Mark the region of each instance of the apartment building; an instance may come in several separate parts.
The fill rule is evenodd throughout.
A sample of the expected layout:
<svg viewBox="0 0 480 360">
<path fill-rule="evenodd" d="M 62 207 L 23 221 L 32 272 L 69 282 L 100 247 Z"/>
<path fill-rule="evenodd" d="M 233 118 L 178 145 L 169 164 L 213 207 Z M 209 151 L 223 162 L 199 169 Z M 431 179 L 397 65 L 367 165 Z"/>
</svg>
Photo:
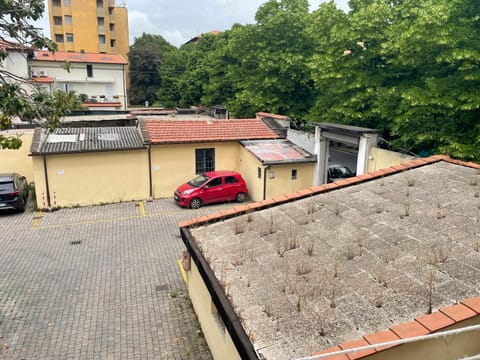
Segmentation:
<svg viewBox="0 0 480 360">
<path fill-rule="evenodd" d="M 48 0 L 50 29 L 52 40 L 56 42 L 58 46 L 58 51 L 65 51 L 95 53 L 120 54 L 126 59 L 129 49 L 128 13 L 125 4 L 116 4 L 115 0 Z"/>
</svg>

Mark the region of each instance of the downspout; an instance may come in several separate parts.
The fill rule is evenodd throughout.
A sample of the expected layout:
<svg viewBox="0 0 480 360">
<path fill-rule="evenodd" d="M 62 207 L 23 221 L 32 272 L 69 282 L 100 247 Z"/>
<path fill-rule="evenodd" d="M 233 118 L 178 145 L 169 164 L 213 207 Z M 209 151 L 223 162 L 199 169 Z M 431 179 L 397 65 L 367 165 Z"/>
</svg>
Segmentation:
<svg viewBox="0 0 480 360">
<path fill-rule="evenodd" d="M 48 178 L 47 167 L 46 155 L 44 153 L 43 157 L 43 161 L 45 178 L 47 198 L 47 203 L 49 209 L 51 206 L 50 195 Z"/>
<path fill-rule="evenodd" d="M 153 184 L 152 173 L 151 154 L 151 144 L 149 144 L 148 147 L 148 159 L 149 177 L 149 198 L 152 199 L 153 199 Z"/>
<path fill-rule="evenodd" d="M 122 75 L 123 81 L 123 89 L 124 107 L 125 112 L 127 109 L 127 100 L 126 83 L 125 65 L 126 64 L 123 64 L 122 69 L 123 77 Z"/>
<path fill-rule="evenodd" d="M 267 199 L 266 198 L 267 188 L 267 172 L 270 168 L 270 166 L 268 164 L 265 168 L 264 166 L 264 173 L 263 178 L 264 176 L 263 191 L 263 200 Z"/>
</svg>

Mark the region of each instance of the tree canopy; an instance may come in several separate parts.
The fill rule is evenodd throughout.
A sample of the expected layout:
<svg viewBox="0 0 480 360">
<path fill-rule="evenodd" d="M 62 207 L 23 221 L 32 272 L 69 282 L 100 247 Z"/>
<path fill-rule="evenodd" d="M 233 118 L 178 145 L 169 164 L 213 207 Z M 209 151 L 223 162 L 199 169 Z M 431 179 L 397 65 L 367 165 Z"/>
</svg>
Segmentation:
<svg viewBox="0 0 480 360">
<path fill-rule="evenodd" d="M 348 14 L 337 8 L 333 1 L 323 3 L 310 14 L 307 0 L 267 0 L 257 11 L 254 24 L 242 25 L 236 24 L 229 30 L 215 36 L 203 36 L 197 41 L 165 53 L 164 61 L 159 71 L 160 83 L 156 93 L 161 104 L 165 106 L 211 105 L 223 104 L 237 117 L 253 116 L 256 111 L 268 111 L 288 115 L 296 120 L 332 122 L 375 128 L 381 130 L 383 137 L 395 147 L 415 152 L 444 153 L 460 159 L 480 161 L 480 4 L 477 0 L 350 0 Z"/>
<path fill-rule="evenodd" d="M 160 81 L 159 72 L 167 53 L 175 49 L 173 45 L 169 44 L 161 35 L 152 35 L 143 33 L 141 37 L 135 39 L 134 44 L 130 46 L 130 49 L 128 54 L 129 62 L 130 81 L 129 98 L 131 104 L 143 104 L 146 100 L 152 105 L 157 99 L 156 93 L 160 86 Z"/>
<path fill-rule="evenodd" d="M 58 91 L 52 94 L 42 91 L 31 85 L 25 80 L 7 71 L 3 65 L 9 55 L 8 51 L 12 49 L 27 56 L 27 52 L 34 48 L 40 49 L 45 48 L 54 52 L 57 46 L 30 23 L 40 19 L 45 9 L 44 0 L 0 0 L 0 37 L 7 40 L 10 45 L 0 48 L 0 130 L 10 128 L 13 118 L 17 117 L 26 121 L 34 121 L 43 126 L 54 127 L 58 125 L 61 117 L 74 108 L 79 107 L 79 99 L 72 93 L 66 93 Z M 0 148 L 19 148 L 22 142 L 20 138 L 16 137 L 0 135 Z"/>
</svg>

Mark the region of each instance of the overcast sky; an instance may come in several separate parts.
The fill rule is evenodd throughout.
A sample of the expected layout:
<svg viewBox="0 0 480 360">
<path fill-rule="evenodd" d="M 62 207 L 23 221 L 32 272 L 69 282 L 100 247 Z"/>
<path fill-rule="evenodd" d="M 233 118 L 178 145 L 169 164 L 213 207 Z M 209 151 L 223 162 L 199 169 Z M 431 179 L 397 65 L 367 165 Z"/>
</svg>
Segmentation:
<svg viewBox="0 0 480 360">
<path fill-rule="evenodd" d="M 179 46 L 198 34 L 208 32 L 212 30 L 226 30 L 231 28 L 234 23 L 247 24 L 254 23 L 256 9 L 267 0 L 125 0 L 121 1 L 117 0 L 117 4 L 125 4 L 128 10 L 130 41 L 131 45 L 135 38 L 141 36 L 142 33 L 161 35 L 169 42 L 175 46 Z M 45 29 L 45 35 L 50 36 L 49 32 L 48 17 L 37 25 Z M 310 0 L 310 11 L 317 9 L 319 4 L 326 0 Z M 338 7 L 344 10 L 348 10 L 347 0 L 335 0 Z"/>
</svg>

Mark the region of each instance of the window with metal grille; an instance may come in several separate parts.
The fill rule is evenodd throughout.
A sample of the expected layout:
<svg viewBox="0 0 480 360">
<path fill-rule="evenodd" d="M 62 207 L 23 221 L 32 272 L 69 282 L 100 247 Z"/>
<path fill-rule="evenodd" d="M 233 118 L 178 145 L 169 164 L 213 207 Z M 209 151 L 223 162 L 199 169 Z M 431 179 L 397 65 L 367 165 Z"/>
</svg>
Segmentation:
<svg viewBox="0 0 480 360">
<path fill-rule="evenodd" d="M 89 64 L 87 64 L 86 67 L 87 73 L 87 77 L 93 77 L 93 65 Z"/>
<path fill-rule="evenodd" d="M 297 169 L 292 169 L 291 174 L 291 178 L 292 180 L 296 180 L 297 178 Z"/>
<path fill-rule="evenodd" d="M 209 171 L 215 171 L 215 148 L 207 148 L 205 149 L 195 149 L 195 170 L 196 174 L 200 174 Z"/>
</svg>

